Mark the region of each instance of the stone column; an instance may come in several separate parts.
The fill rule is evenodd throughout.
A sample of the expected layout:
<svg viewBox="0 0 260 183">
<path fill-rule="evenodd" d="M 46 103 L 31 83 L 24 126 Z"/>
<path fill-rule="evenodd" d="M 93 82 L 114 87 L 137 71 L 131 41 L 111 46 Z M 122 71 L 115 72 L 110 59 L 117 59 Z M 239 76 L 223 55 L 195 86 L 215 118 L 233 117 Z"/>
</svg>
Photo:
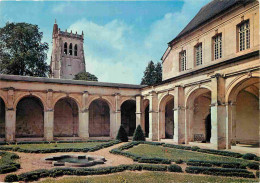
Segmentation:
<svg viewBox="0 0 260 183">
<path fill-rule="evenodd" d="M 178 86 L 175 87 L 174 92 L 174 137 L 173 139 L 175 143 L 181 144 L 185 142 L 185 116 L 184 99 L 184 91 L 183 87 L 178 85 Z"/>
<path fill-rule="evenodd" d="M 158 97 L 156 92 L 154 91 L 152 91 L 149 96 L 150 99 L 148 100 L 150 101 L 149 106 L 150 107 L 149 114 L 149 138 L 153 141 L 157 141 L 159 140 L 158 135 L 159 135 L 158 132 L 159 123 L 158 120 Z"/>
<path fill-rule="evenodd" d="M 5 138 L 7 142 L 11 142 L 15 141 L 16 122 L 16 109 L 14 109 L 14 88 L 8 88 L 7 95 L 7 103 L 5 117 Z"/>
<path fill-rule="evenodd" d="M 54 123 L 54 111 L 53 109 L 49 109 L 49 110 L 44 111 L 44 139 L 47 141 L 52 141 L 53 139 Z"/>
<path fill-rule="evenodd" d="M 53 139 L 54 123 L 54 109 L 52 108 L 53 96 L 53 90 L 49 89 L 48 91 L 47 89 L 47 100 L 46 105 L 47 103 L 47 109 L 45 109 L 44 114 L 44 139 L 47 141 L 52 141 Z"/>
<path fill-rule="evenodd" d="M 115 105 L 116 103 L 115 107 L 116 105 L 115 116 L 115 125 L 113 134 L 113 138 L 116 138 L 116 136 L 121 124 L 121 110 L 120 99 L 120 95 L 121 94 L 117 93 L 115 95 Z"/>
<path fill-rule="evenodd" d="M 226 144 L 226 149 L 231 149 L 231 142 L 234 138 L 235 140 L 236 130 L 235 132 L 236 128 L 236 107 L 235 103 L 234 103 L 231 102 L 226 105 L 226 115 L 227 113 L 226 122 L 226 133 L 227 137 Z"/>
<path fill-rule="evenodd" d="M 4 112 L 6 112 L 5 117 L 5 138 L 7 142 L 11 142 L 15 141 L 15 137 L 16 121 L 16 109 L 15 111 L 12 107 L 11 109 L 8 109 Z"/>
<path fill-rule="evenodd" d="M 227 131 L 226 120 L 226 116 L 227 118 L 226 111 L 226 107 L 224 102 L 225 100 L 225 81 L 221 74 L 216 74 L 211 77 L 212 92 L 211 90 L 211 124 L 212 128 L 211 133 L 211 138 L 210 142 L 213 144 L 213 148 L 218 149 L 224 149 L 226 148 L 227 138 L 226 129 Z"/>
<path fill-rule="evenodd" d="M 87 139 L 89 136 L 89 110 L 86 105 L 87 105 L 88 96 L 89 96 L 88 92 L 86 91 L 84 91 L 82 97 L 82 110 L 79 110 L 79 128 L 78 133 L 79 137 L 83 139 Z"/>
<path fill-rule="evenodd" d="M 142 100 L 141 95 L 137 95 L 136 98 L 136 127 L 139 125 L 143 126 L 142 125 L 141 121 L 142 119 L 142 111 L 141 113 Z"/>
</svg>

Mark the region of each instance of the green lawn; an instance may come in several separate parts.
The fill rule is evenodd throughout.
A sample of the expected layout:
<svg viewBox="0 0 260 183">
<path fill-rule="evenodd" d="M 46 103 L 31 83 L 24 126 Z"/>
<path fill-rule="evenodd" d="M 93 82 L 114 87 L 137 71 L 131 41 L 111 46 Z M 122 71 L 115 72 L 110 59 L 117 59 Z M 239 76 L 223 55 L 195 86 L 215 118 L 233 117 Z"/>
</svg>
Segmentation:
<svg viewBox="0 0 260 183">
<path fill-rule="evenodd" d="M 164 147 L 160 146 L 156 146 L 144 144 L 139 145 L 129 149 L 127 151 L 132 153 L 135 154 L 148 157 L 157 157 L 171 159 L 176 160 L 181 159 L 184 161 L 191 160 L 189 159 L 196 160 L 212 161 L 231 162 L 235 162 L 243 164 L 247 164 L 249 161 L 242 159 L 235 158 L 209 154 L 192 151 L 183 150 L 172 148 Z"/>
<path fill-rule="evenodd" d="M 195 175 L 171 173 L 159 172 L 145 172 L 141 173 L 127 172 L 123 172 L 121 173 L 101 176 L 83 177 L 68 177 L 59 179 L 49 178 L 42 181 L 39 183 L 158 183 L 160 182 L 165 183 L 170 182 L 168 183 L 179 182 L 195 183 L 210 182 L 226 183 L 243 182 L 257 182 L 257 181 L 250 179 L 242 179 L 225 177 L 209 176 L 203 176 Z"/>
<path fill-rule="evenodd" d="M 23 149 L 34 150 L 54 149 L 60 149 L 77 148 L 88 148 L 93 147 L 97 145 L 100 145 L 108 142 L 78 142 L 76 143 L 59 143 L 41 144 L 27 144 L 9 145 L 5 145 L 3 146 L 12 147 L 18 147 Z"/>
</svg>

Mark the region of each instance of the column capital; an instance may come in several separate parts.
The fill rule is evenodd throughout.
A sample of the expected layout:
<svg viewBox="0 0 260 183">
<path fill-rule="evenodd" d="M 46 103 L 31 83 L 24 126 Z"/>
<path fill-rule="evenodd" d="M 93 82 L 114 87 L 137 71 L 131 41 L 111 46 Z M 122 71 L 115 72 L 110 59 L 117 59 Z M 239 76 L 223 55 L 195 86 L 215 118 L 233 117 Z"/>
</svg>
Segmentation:
<svg viewBox="0 0 260 183">
<path fill-rule="evenodd" d="M 216 79 L 220 78 L 223 78 L 224 76 L 225 75 L 218 73 L 216 73 L 210 76 L 212 78 L 218 78 Z"/>
<path fill-rule="evenodd" d="M 177 108 L 173 108 L 173 111 L 181 110 L 185 110 L 187 108 L 183 106 L 178 106 Z"/>
</svg>

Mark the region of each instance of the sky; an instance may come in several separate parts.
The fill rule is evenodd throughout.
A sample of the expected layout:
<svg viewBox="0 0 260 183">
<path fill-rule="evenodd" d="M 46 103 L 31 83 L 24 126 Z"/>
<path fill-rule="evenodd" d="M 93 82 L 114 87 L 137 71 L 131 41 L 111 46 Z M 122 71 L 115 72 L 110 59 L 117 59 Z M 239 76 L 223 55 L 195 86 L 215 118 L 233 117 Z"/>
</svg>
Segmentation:
<svg viewBox="0 0 260 183">
<path fill-rule="evenodd" d="M 167 47 L 167 43 L 177 36 L 179 32 L 183 29 L 196 14 L 202 6 L 206 5 L 210 0 L 183 0 L 161 1 L 59 1 L 0 1 L 0 27 L 2 27 L 8 22 L 24 22 L 38 25 L 43 35 L 43 41 L 49 44 L 48 58 L 46 62 L 50 63 L 52 47 L 52 31 L 55 18 L 60 29 L 63 31 L 67 30 L 80 33 L 84 31 L 84 50 L 86 66 L 86 71 L 96 75 L 101 82 L 110 82 L 134 84 L 140 84 L 143 73 L 149 61 L 161 62 L 161 58 Z"/>
</svg>

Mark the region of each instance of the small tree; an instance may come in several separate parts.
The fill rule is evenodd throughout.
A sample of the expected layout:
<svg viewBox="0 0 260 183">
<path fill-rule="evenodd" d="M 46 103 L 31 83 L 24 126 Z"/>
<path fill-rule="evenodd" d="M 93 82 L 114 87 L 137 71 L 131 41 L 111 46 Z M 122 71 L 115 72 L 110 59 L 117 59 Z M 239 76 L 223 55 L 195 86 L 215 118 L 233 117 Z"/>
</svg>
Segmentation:
<svg viewBox="0 0 260 183">
<path fill-rule="evenodd" d="M 140 125 L 139 124 L 135 131 L 133 135 L 133 141 L 145 141 L 145 137 L 142 129 Z"/>
<path fill-rule="evenodd" d="M 126 132 L 123 126 L 121 125 L 119 129 L 117 134 L 116 139 L 121 141 L 124 142 L 128 142 L 128 137 Z"/>
<path fill-rule="evenodd" d="M 94 81 L 98 81 L 98 78 L 94 75 L 88 72 L 82 72 L 78 73 L 76 76 L 75 74 L 74 80 L 79 80 Z"/>
</svg>

